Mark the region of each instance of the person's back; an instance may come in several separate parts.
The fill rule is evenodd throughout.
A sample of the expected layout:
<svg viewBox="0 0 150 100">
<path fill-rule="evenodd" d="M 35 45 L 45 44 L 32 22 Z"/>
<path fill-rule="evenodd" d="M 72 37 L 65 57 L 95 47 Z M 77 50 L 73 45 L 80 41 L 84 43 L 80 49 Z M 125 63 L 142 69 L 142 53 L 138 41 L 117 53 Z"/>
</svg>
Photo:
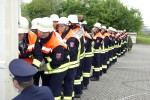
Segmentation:
<svg viewBox="0 0 150 100">
<path fill-rule="evenodd" d="M 33 85 L 32 85 L 28 87 L 23 90 L 20 94 L 21 95 L 16 96 L 13 100 L 54 100 L 53 95 L 49 88 L 45 86 L 40 87 Z"/>
<path fill-rule="evenodd" d="M 45 87 L 47 86 L 43 87 L 40 87 L 33 85 L 33 76 L 38 72 L 37 68 L 33 67 L 32 65 L 21 59 L 15 59 L 11 61 L 9 65 L 9 69 L 11 74 L 14 86 L 20 91 L 20 94 L 19 94 L 11 100 L 54 100 L 54 97 L 50 89 L 51 88 Z"/>
</svg>

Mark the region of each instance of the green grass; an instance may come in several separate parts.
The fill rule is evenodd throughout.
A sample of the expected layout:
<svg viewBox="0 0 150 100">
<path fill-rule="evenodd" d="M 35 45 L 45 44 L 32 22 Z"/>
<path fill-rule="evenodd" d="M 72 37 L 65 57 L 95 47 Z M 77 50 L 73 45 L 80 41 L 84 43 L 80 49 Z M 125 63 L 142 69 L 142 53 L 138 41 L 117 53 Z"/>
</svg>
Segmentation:
<svg viewBox="0 0 150 100">
<path fill-rule="evenodd" d="M 137 39 L 137 43 L 140 44 L 145 44 L 150 45 L 150 35 L 146 35 L 141 33 L 138 33 Z"/>
</svg>

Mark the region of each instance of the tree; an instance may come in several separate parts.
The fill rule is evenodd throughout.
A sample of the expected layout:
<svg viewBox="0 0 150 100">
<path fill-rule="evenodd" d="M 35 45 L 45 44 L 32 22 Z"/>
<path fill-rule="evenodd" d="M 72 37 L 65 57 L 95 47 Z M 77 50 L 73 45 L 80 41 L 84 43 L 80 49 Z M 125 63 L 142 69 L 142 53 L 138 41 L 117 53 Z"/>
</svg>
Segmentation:
<svg viewBox="0 0 150 100">
<path fill-rule="evenodd" d="M 57 7 L 59 6 L 57 2 L 55 1 L 57 0 L 31 0 L 33 1 L 29 4 L 23 4 L 22 7 L 22 16 L 23 16 L 27 17 L 30 21 L 31 20 L 35 18 L 42 17 L 48 17 L 52 14 L 57 12 Z"/>
<path fill-rule="evenodd" d="M 57 15 L 62 16 L 66 16 L 66 17 L 70 14 L 82 14 L 88 23 L 89 28 L 89 32 L 91 30 L 93 26 L 96 22 L 100 22 L 103 25 L 110 27 L 110 26 L 120 30 L 126 29 L 128 31 L 133 31 L 137 32 L 142 28 L 143 24 L 142 18 L 140 13 L 138 9 L 132 9 L 134 8 L 129 9 L 125 6 L 118 0 L 76 0 L 34 0 L 29 4 L 23 5 L 22 8 L 23 16 L 27 16 L 31 21 L 33 18 L 49 16 L 53 13 L 59 14 Z"/>
</svg>

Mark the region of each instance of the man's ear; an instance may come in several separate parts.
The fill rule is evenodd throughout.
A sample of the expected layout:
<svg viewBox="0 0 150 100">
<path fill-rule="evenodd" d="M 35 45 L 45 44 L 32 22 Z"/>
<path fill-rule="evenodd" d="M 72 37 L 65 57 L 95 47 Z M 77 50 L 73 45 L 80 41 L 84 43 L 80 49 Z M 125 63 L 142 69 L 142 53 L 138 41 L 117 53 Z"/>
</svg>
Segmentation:
<svg viewBox="0 0 150 100">
<path fill-rule="evenodd" d="M 13 83 L 16 88 L 18 89 L 19 87 L 18 81 L 14 79 L 13 78 Z"/>
</svg>

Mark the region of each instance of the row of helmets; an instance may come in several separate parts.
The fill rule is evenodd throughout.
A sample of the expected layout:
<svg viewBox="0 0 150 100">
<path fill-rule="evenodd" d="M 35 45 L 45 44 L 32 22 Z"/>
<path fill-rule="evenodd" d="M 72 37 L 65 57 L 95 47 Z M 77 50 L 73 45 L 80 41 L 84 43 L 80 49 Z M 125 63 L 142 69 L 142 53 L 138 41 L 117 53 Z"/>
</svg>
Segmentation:
<svg viewBox="0 0 150 100">
<path fill-rule="evenodd" d="M 59 23 L 57 24 L 63 24 L 68 25 L 70 20 L 71 23 L 78 23 L 78 19 L 77 15 L 69 15 L 67 19 L 67 17 L 62 17 L 58 18 L 60 17 L 56 14 L 52 14 L 50 17 L 36 18 L 32 20 L 31 25 L 32 25 L 31 29 L 38 29 L 43 32 L 50 32 L 54 30 L 53 26 L 53 22 L 56 21 Z M 28 20 L 24 17 L 21 17 L 19 20 L 18 29 L 18 33 L 27 33 L 29 30 L 29 24 Z"/>
<path fill-rule="evenodd" d="M 114 28 L 113 27 L 109 27 L 108 30 L 106 26 L 102 26 L 101 23 L 98 22 L 94 24 L 94 27 L 96 27 L 100 29 L 104 29 L 104 30 L 117 32 L 123 32 L 127 30 L 121 31 L 119 31 L 118 29 L 118 31 Z"/>
<path fill-rule="evenodd" d="M 58 18 L 60 17 L 56 14 L 53 14 L 49 17 L 37 18 L 33 19 L 31 23 L 32 25 L 31 29 L 38 29 L 43 32 L 52 32 L 54 30 L 53 23 L 55 21 L 59 22 L 58 23 L 58 24 L 62 24 L 69 25 L 69 21 L 72 23 L 79 23 L 78 20 L 78 19 L 77 15 L 72 15 L 74 14 L 69 15 L 67 19 L 67 17 L 62 17 Z M 28 33 L 29 29 L 29 23 L 27 19 L 25 17 L 21 17 L 19 21 L 18 32 L 19 33 Z M 111 27 L 110 26 L 107 30 L 106 26 L 103 26 L 98 22 L 97 21 L 94 25 L 94 27 L 96 27 L 100 29 L 105 29 L 105 30 L 117 32 L 117 30 L 115 28 Z"/>
</svg>

